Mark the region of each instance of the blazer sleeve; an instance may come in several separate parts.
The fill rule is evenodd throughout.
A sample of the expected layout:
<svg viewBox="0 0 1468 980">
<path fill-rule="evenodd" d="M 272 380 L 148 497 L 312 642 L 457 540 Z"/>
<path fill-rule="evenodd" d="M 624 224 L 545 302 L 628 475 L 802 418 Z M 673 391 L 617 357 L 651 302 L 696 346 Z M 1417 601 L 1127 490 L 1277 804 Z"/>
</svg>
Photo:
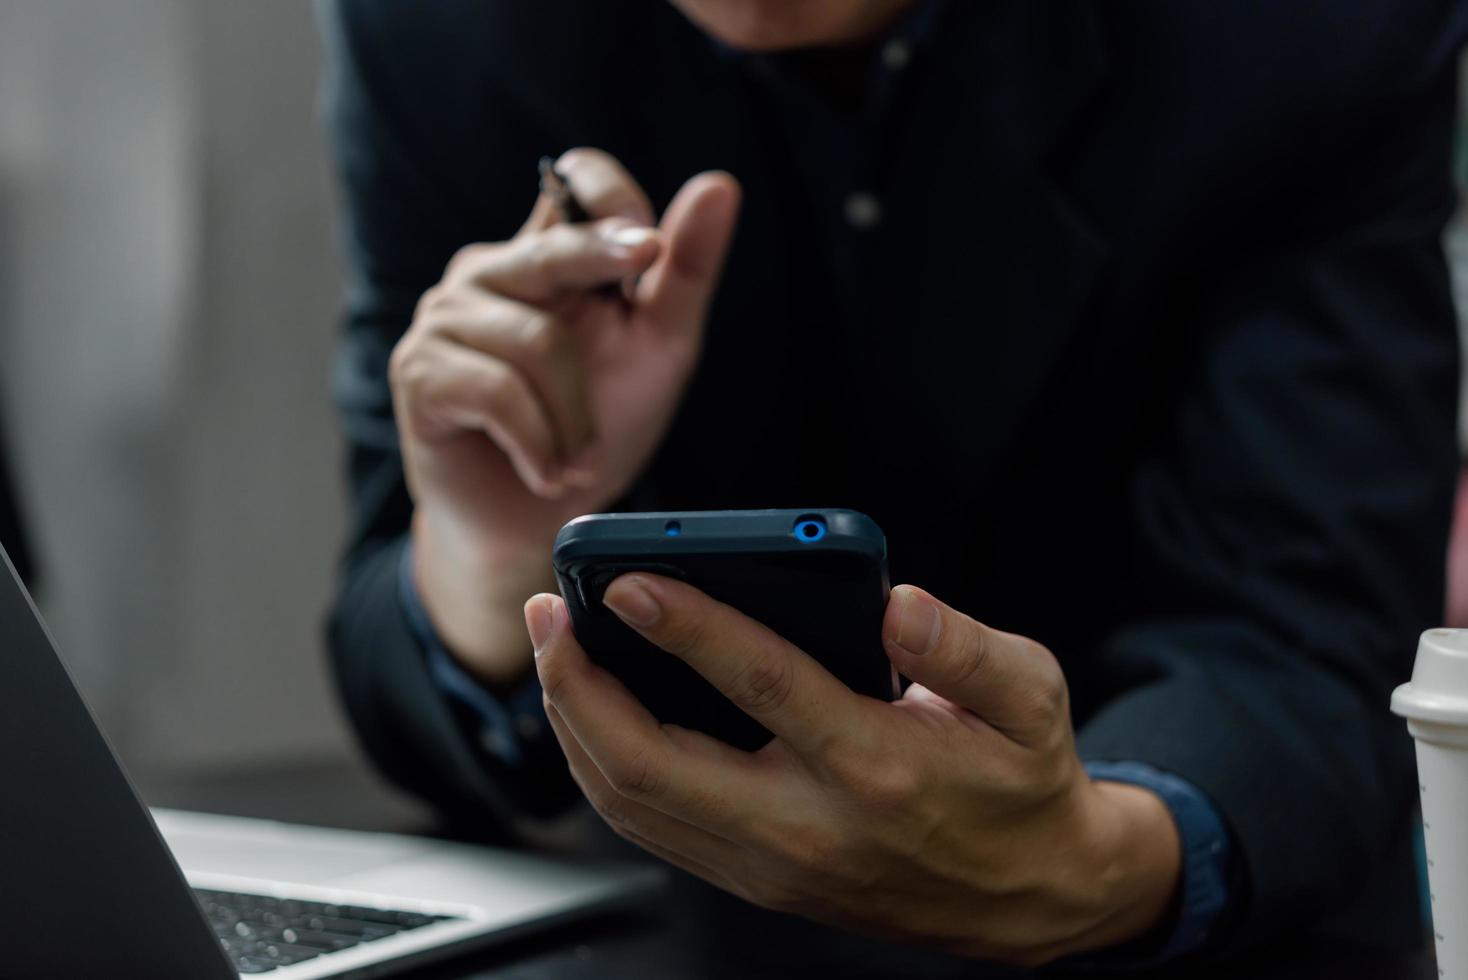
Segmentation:
<svg viewBox="0 0 1468 980">
<path fill-rule="evenodd" d="M 1290 927 L 1358 892 L 1393 840 L 1405 837 L 1414 788 L 1410 739 L 1388 709 L 1390 690 L 1409 676 L 1417 634 L 1441 617 L 1445 551 L 1457 461 L 1454 434 L 1458 356 L 1453 303 L 1439 236 L 1454 205 L 1449 163 L 1454 101 L 1451 50 L 1434 64 L 1421 62 L 1326 170 L 1314 170 L 1256 224 L 1266 229 L 1220 264 L 1188 323 L 1187 354 L 1167 400 L 1166 422 L 1143 452 L 1130 484 L 1134 545 L 1130 561 L 1143 601 L 1099 651 L 1104 704 L 1077 733 L 1083 758 L 1139 761 L 1178 774 L 1209 795 L 1226 819 L 1241 861 L 1237 920 L 1225 945 L 1243 946 Z"/>
<path fill-rule="evenodd" d="M 439 56 L 446 31 L 475 30 L 473 4 L 443 3 L 426 6 L 369 0 L 318 0 L 317 12 L 327 60 L 324 108 L 343 193 L 343 243 L 347 266 L 345 325 L 333 372 L 333 390 L 347 441 L 353 519 L 327 631 L 331 662 L 346 711 L 370 757 L 389 778 L 452 816 L 472 819 L 481 829 L 487 816 L 506 829 L 519 816 L 553 813 L 574 798 L 560 756 L 538 769 L 507 767 L 477 743 L 478 723 L 434 681 L 399 594 L 399 569 L 412 515 L 387 378 L 387 360 L 423 292 L 437 281 L 453 252 L 467 242 L 508 237 L 534 201 L 537 136 L 508 103 L 492 105 L 485 119 L 482 67 Z M 503 190 L 524 185 L 523 200 Z"/>
</svg>

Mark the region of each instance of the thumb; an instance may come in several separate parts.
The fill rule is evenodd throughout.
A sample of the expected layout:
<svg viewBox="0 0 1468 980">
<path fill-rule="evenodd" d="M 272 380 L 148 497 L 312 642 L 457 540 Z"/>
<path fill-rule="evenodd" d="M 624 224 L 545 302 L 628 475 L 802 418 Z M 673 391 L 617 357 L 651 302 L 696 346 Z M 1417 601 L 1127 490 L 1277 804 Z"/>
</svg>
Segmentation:
<svg viewBox="0 0 1468 980">
<path fill-rule="evenodd" d="M 637 284 L 636 299 L 637 304 L 663 325 L 680 330 L 701 323 L 719 278 L 736 221 L 741 191 L 737 180 L 725 172 L 709 172 L 695 176 L 685 183 L 665 212 L 659 229 L 665 244 L 664 252 Z"/>
<path fill-rule="evenodd" d="M 1039 748 L 1061 722 L 1068 726 L 1069 704 L 1065 678 L 1054 656 L 1042 645 L 1023 636 L 992 629 L 946 606 L 921 589 L 906 584 L 893 588 L 883 622 L 883 645 L 899 672 L 925 688 L 967 709 L 1015 742 Z"/>
</svg>

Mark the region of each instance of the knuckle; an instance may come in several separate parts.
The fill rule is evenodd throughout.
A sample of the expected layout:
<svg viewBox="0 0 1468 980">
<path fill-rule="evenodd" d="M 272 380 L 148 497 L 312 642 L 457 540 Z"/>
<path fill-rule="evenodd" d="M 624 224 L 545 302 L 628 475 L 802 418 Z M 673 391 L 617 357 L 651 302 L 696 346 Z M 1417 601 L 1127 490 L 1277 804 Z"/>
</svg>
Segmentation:
<svg viewBox="0 0 1468 980">
<path fill-rule="evenodd" d="M 584 233 L 584 229 L 559 224 L 530 235 L 524 241 L 517 266 L 517 276 L 523 284 L 533 292 L 550 293 L 555 291 L 564 261 L 574 250 L 575 244 Z"/>
<path fill-rule="evenodd" d="M 536 312 L 526 317 L 520 332 L 520 344 L 526 355 L 534 360 L 554 362 L 559 359 L 564 344 L 562 332 L 554 319 L 548 313 Z"/>
<path fill-rule="evenodd" d="M 401 338 L 390 353 L 388 360 L 388 378 L 390 388 L 400 393 L 410 394 L 419 389 L 432 372 L 431 366 L 419 354 L 419 346 L 415 337 L 410 333 Z"/>
<path fill-rule="evenodd" d="M 1080 763 L 1073 752 L 1061 751 L 1062 746 L 1056 744 L 1043 754 L 1046 761 L 1042 766 L 1041 773 L 1043 780 L 1041 787 L 1046 796 L 1056 796 L 1062 794 L 1085 776 L 1080 771 Z M 1064 734 L 1066 741 L 1070 736 L 1066 728 Z M 1056 738 L 1056 743 L 1063 740 Z"/>
<path fill-rule="evenodd" d="M 612 772 L 610 781 L 613 788 L 620 797 L 634 799 L 643 799 L 656 795 L 660 789 L 662 780 L 647 751 L 640 750 L 624 764 L 620 765 Z"/>
<path fill-rule="evenodd" d="M 853 788 L 858 798 L 877 808 L 905 809 L 918 799 L 922 789 L 920 775 L 910 766 L 890 761 L 884 761 L 868 767 L 856 777 Z"/>
<path fill-rule="evenodd" d="M 445 267 L 443 279 L 447 280 L 461 277 L 468 274 L 478 263 L 491 246 L 476 242 L 462 246 L 456 250 Z M 435 291 L 431 289 L 430 293 Z"/>
<path fill-rule="evenodd" d="M 785 866 L 799 872 L 802 879 L 809 880 L 837 878 L 845 865 L 846 850 L 841 840 L 833 834 L 824 833 L 812 828 L 806 828 L 802 833 L 790 836 L 779 852 Z"/>
<path fill-rule="evenodd" d="M 949 666 L 949 683 L 960 688 L 966 685 L 984 671 L 990 652 L 987 630 L 981 627 L 971 627 L 962 631 L 957 648 Z"/>
<path fill-rule="evenodd" d="M 679 656 L 684 656 L 700 648 L 705 643 L 705 628 L 702 620 L 688 617 L 674 617 L 664 628 L 659 645 L 669 652 Z"/>
<path fill-rule="evenodd" d="M 516 387 L 509 371 L 501 367 L 487 373 L 480 388 L 479 395 L 486 410 L 496 414 L 502 413 L 513 404 L 516 397 Z"/>
<path fill-rule="evenodd" d="M 388 378 L 390 386 L 395 389 L 403 388 L 407 379 L 406 376 L 411 358 L 411 342 L 406 335 L 396 343 L 389 355 L 387 367 Z"/>
<path fill-rule="evenodd" d="M 814 751 L 814 758 L 821 768 L 835 777 L 841 782 L 850 782 L 859 778 L 867 763 L 864 749 L 850 732 L 835 730 L 824 735 Z"/>
<path fill-rule="evenodd" d="M 538 672 L 543 694 L 543 704 L 548 708 L 552 708 L 559 704 L 566 679 L 565 673 L 549 654 L 547 650 L 540 658 Z"/>
<path fill-rule="evenodd" d="M 1047 657 L 1046 665 L 1042 673 L 1039 691 L 1042 706 L 1048 716 L 1055 717 L 1069 714 L 1068 686 L 1062 670 L 1053 657 Z"/>
<path fill-rule="evenodd" d="M 421 294 L 415 308 L 413 318 L 415 322 L 421 319 L 429 311 L 444 304 L 446 291 L 441 283 L 430 287 Z"/>
<path fill-rule="evenodd" d="M 768 654 L 764 654 L 749 662 L 740 672 L 734 681 L 732 699 L 740 706 L 753 711 L 778 709 L 788 703 L 793 686 L 794 672 L 792 666 L 785 658 Z"/>
<path fill-rule="evenodd" d="M 833 732 L 824 737 L 815 750 L 815 762 L 838 790 L 849 798 L 862 803 L 878 802 L 887 795 L 896 796 L 899 788 L 896 773 L 889 780 L 888 765 L 859 735 L 847 732 Z"/>
<path fill-rule="evenodd" d="M 1053 747 L 1068 737 L 1070 714 L 1068 686 L 1063 670 L 1048 650 L 1038 644 L 1034 644 L 1024 652 L 1032 660 L 1033 672 L 1027 679 L 1023 702 L 1024 707 L 1037 732 L 1045 732 L 1045 737 L 1038 747 L 1045 748 Z"/>
<path fill-rule="evenodd" d="M 554 264 L 554 251 L 553 244 L 554 238 L 551 229 L 528 236 L 523 247 L 521 265 L 523 274 L 527 279 L 536 283 L 543 283 L 549 280 Z"/>
</svg>

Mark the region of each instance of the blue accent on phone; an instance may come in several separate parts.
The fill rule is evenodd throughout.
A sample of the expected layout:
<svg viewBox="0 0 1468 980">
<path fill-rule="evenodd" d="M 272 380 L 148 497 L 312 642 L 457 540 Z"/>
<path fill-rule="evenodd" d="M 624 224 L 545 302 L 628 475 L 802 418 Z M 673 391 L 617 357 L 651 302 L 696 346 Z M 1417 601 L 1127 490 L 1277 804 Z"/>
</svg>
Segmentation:
<svg viewBox="0 0 1468 980">
<path fill-rule="evenodd" d="M 814 543 L 823 539 L 828 531 L 824 520 L 817 515 L 802 515 L 796 522 L 791 532 L 797 540 L 803 543 Z"/>
</svg>

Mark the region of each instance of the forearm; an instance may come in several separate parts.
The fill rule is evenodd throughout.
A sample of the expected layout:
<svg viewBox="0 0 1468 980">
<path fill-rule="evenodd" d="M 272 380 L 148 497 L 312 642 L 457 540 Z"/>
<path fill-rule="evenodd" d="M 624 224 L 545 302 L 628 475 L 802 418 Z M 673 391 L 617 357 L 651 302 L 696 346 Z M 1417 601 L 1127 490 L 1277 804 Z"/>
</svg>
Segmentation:
<svg viewBox="0 0 1468 980">
<path fill-rule="evenodd" d="M 550 541 L 538 555 L 522 549 L 501 551 L 473 549 L 450 528 L 442 527 L 421 510 L 414 514 L 412 568 L 417 591 L 438 637 L 459 662 L 488 687 L 502 692 L 528 677 L 532 661 L 530 644 L 525 631 L 523 609 L 525 601 L 536 593 L 556 590 L 550 559 Z"/>
</svg>

